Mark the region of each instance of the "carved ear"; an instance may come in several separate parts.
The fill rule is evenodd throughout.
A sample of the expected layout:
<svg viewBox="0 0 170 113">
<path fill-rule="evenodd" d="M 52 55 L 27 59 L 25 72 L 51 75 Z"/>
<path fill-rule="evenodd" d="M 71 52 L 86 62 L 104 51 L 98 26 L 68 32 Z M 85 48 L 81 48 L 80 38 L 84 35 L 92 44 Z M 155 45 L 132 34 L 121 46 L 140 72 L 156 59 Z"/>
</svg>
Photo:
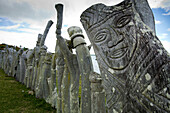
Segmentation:
<svg viewBox="0 0 170 113">
<path fill-rule="evenodd" d="M 148 0 L 131 0 L 131 2 L 132 2 L 134 6 L 142 21 L 153 30 L 154 34 L 155 32 L 155 25 L 154 16 L 152 11 L 147 1 Z M 130 0 L 126 0 L 128 1 Z"/>
</svg>

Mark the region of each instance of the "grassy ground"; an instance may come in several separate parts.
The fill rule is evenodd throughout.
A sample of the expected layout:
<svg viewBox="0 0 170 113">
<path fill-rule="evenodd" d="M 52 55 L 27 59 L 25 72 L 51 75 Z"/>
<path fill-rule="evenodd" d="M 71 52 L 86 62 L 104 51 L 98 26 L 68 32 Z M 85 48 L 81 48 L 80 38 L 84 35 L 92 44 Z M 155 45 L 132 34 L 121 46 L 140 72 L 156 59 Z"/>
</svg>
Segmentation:
<svg viewBox="0 0 170 113">
<path fill-rule="evenodd" d="M 30 90 L 26 88 L 26 86 L 16 81 L 15 80 L 13 77 L 7 77 L 2 69 L 0 69 L 0 113 L 52 113 L 56 112 L 54 108 L 51 107 L 51 105 L 46 103 L 43 99 L 39 99 L 35 98 L 35 96 L 28 93 Z"/>
</svg>

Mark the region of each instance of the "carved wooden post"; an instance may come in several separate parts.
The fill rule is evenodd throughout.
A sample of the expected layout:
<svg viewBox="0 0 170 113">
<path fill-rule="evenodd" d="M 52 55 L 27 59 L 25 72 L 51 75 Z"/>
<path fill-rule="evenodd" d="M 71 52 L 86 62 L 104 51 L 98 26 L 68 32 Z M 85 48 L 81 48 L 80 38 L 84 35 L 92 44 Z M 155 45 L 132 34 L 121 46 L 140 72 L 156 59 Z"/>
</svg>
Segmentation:
<svg viewBox="0 0 170 113">
<path fill-rule="evenodd" d="M 55 52 L 52 56 L 51 63 L 51 78 L 50 91 L 50 96 L 56 87 L 56 57 Z"/>
<path fill-rule="evenodd" d="M 44 46 L 45 40 L 49 31 L 49 30 L 53 23 L 53 21 L 49 20 L 44 31 L 43 35 L 40 34 L 38 35 L 38 39 L 36 47 L 34 49 L 34 53 L 35 57 L 34 55 L 35 59 L 34 64 L 35 66 L 34 67 L 35 71 L 34 72 L 33 81 L 31 85 L 34 91 L 35 89 L 37 80 L 38 72 L 37 73 L 38 67 L 37 69 L 39 62 L 38 63 L 39 57 L 39 55 L 40 47 Z"/>
<path fill-rule="evenodd" d="M 8 48 L 7 51 L 6 62 L 6 66 L 5 73 L 9 76 L 10 71 L 11 59 L 12 61 L 11 52 L 11 48 Z"/>
<path fill-rule="evenodd" d="M 15 66 L 16 68 L 16 62 L 17 52 L 18 51 L 14 50 L 13 57 L 12 67 L 12 71 L 11 76 L 14 77 L 16 72 Z"/>
<path fill-rule="evenodd" d="M 86 43 L 84 39 L 84 36 L 83 36 L 81 28 L 76 26 L 75 26 L 68 28 L 68 32 L 69 34 L 74 47 L 75 49 L 76 47 L 77 58 L 79 66 L 79 67 L 81 74 L 81 89 L 82 87 L 81 96 L 81 112 L 84 113 L 91 113 L 91 94 L 90 85 L 89 76 L 91 72 L 92 70 L 93 72 L 93 67 L 90 54 L 88 47 L 87 48 Z"/>
<path fill-rule="evenodd" d="M 32 81 L 31 77 L 32 79 L 33 67 L 32 65 L 33 61 L 33 50 L 32 49 L 28 51 L 27 56 L 27 63 L 26 76 L 25 81 L 27 88 L 30 87 L 31 87 L 31 79 Z"/>
<path fill-rule="evenodd" d="M 61 36 L 57 36 L 57 40 L 62 53 L 63 53 L 66 63 L 66 64 L 68 67 L 70 73 L 71 79 L 70 97 L 70 105 L 71 113 L 78 113 L 79 109 L 79 101 L 78 97 L 79 87 L 79 78 L 80 74 L 79 69 L 77 58 L 77 56 L 76 55 L 72 54 L 67 46 L 65 41 Z"/>
<path fill-rule="evenodd" d="M 41 39 L 40 46 L 43 46 L 45 42 L 45 40 L 49 31 L 50 27 L 52 26 L 53 22 L 52 20 L 49 20 L 45 29 L 43 35 Z"/>
<path fill-rule="evenodd" d="M 163 47 L 157 36 L 155 34 L 154 29 L 154 22 L 150 8 L 148 4 L 147 0 L 126 0 L 114 6 L 107 6 L 103 4 L 96 4 L 92 6 L 85 10 L 81 16 L 81 21 L 93 46 L 100 69 L 102 78 L 102 83 L 106 92 L 106 100 L 108 111 L 108 113 L 118 112 L 121 113 L 142 113 L 155 112 L 159 113 L 163 112 L 168 113 L 170 112 L 170 95 L 169 89 L 170 77 L 170 58 L 169 54 Z"/>
<path fill-rule="evenodd" d="M 17 57 L 17 65 L 16 76 L 16 80 L 19 81 L 20 75 L 20 58 L 23 52 L 23 51 L 22 47 L 18 52 Z"/>
<path fill-rule="evenodd" d="M 2 55 L 3 53 L 2 60 L 2 69 L 4 69 L 4 60 L 5 54 L 5 50 L 3 50 L 3 51 Z"/>
<path fill-rule="evenodd" d="M 52 106 L 53 107 L 57 108 L 57 93 L 56 78 L 56 56 L 55 52 L 52 56 L 51 63 L 51 78 L 49 79 L 50 81 L 50 85 L 49 83 L 50 87 L 50 96 L 49 99 L 50 97 L 49 102 Z"/>
<path fill-rule="evenodd" d="M 5 72 L 6 67 L 7 55 L 7 50 L 8 46 L 7 45 L 4 49 L 4 53 L 3 62 L 4 62 L 3 65 L 3 69 Z"/>
<path fill-rule="evenodd" d="M 42 69 L 41 82 L 40 86 L 42 87 L 43 97 L 46 101 L 48 101 L 47 98 L 48 98 L 50 94 L 50 90 L 49 85 L 50 84 L 48 80 L 51 76 L 51 64 L 52 54 L 50 53 L 46 53 L 45 59 L 43 65 Z"/>
<path fill-rule="evenodd" d="M 5 51 L 4 64 L 4 71 L 6 74 L 7 63 L 8 51 L 8 46 L 6 44 Z"/>
<path fill-rule="evenodd" d="M 19 80 L 23 85 L 24 83 L 24 81 L 26 69 L 26 61 L 25 63 L 26 55 L 27 51 L 24 51 L 20 58 L 20 80 Z"/>
<path fill-rule="evenodd" d="M 13 49 L 12 48 L 8 48 L 8 52 L 7 61 L 7 65 L 6 74 L 9 76 L 11 76 L 11 69 L 13 57 L 12 58 L 12 53 Z"/>
<path fill-rule="evenodd" d="M 66 66 L 67 67 L 66 65 L 69 63 L 66 63 L 65 68 L 64 67 L 64 64 L 61 66 L 60 67 L 61 63 L 64 63 L 64 59 L 63 58 L 65 57 L 66 53 L 64 56 L 63 52 L 61 52 L 63 48 L 61 50 L 61 45 L 60 47 L 59 42 L 57 38 L 56 49 L 56 51 L 59 56 L 58 57 L 56 62 L 57 66 L 58 69 L 56 69 L 60 72 L 57 72 L 58 78 L 58 95 L 59 93 L 58 99 L 58 103 L 57 101 L 58 106 L 57 113 L 61 113 L 62 112 L 61 107 L 61 105 L 63 105 L 63 112 L 68 110 L 68 113 L 70 112 L 70 107 L 69 103 L 70 104 L 69 102 L 68 104 L 69 100 L 67 102 L 67 98 L 68 100 L 69 98 L 70 97 L 66 98 L 66 102 L 65 99 L 63 100 L 63 104 L 61 100 L 62 99 L 61 96 L 61 86 L 63 75 L 64 69 L 65 69 L 65 73 L 67 70 Z M 55 6 L 57 13 L 57 18 L 56 33 L 56 37 L 61 36 L 62 21 L 63 17 L 63 4 L 56 4 Z M 64 86 L 66 81 L 64 81 L 69 79 L 65 79 L 68 77 L 65 77 L 69 74 L 64 73 L 63 85 L 64 83 Z M 68 89 L 68 87 L 65 88 L 64 87 L 62 91 L 64 92 L 62 93 L 66 93 L 67 93 Z M 63 98 L 66 96 L 63 94 Z M 65 44 L 64 46 L 67 48 Z M 64 57 L 62 57 L 63 55 Z M 68 81 L 67 83 L 69 83 Z"/>
<path fill-rule="evenodd" d="M 38 66 L 37 74 L 36 83 L 36 85 L 35 83 L 36 87 L 35 91 L 36 97 L 41 98 L 43 97 L 43 93 L 42 90 L 43 90 L 41 85 L 42 77 L 42 70 L 43 64 L 45 57 L 47 49 L 47 48 L 45 45 L 41 47 L 40 50 L 40 60 Z"/>
<path fill-rule="evenodd" d="M 56 55 L 56 67 L 57 71 L 56 69 L 57 83 L 57 94 L 58 92 L 57 101 L 57 110 L 58 112 L 56 113 L 61 112 L 66 113 L 70 113 L 70 91 L 69 93 L 70 89 L 69 91 L 70 87 L 70 76 L 67 65 L 66 65 L 64 61 L 64 57 L 56 40 L 55 57 Z"/>
<path fill-rule="evenodd" d="M 64 72 L 64 68 L 65 62 L 64 61 L 64 57 L 57 42 L 56 43 L 55 53 L 56 55 L 56 64 L 57 74 L 56 72 L 57 78 L 57 94 L 58 92 L 57 101 L 57 111 L 58 113 L 62 113 L 62 104 L 61 89 L 62 81 Z"/>
<path fill-rule="evenodd" d="M 32 63 L 32 57 L 33 59 L 32 55 L 33 51 L 32 49 L 29 49 L 26 55 L 26 70 L 25 74 L 24 83 L 26 86 L 27 87 L 28 87 L 29 77 L 30 77 L 29 70 L 30 67 Z M 14 71 L 13 74 L 15 71 L 14 69 Z"/>
<path fill-rule="evenodd" d="M 3 61 L 5 52 L 4 50 L 1 50 L 1 64 L 0 64 L 2 69 L 3 69 L 4 59 Z"/>
<path fill-rule="evenodd" d="M 3 65 L 3 69 L 5 72 L 6 67 L 7 55 L 7 48 L 6 50 L 7 47 L 3 50 L 5 50 L 4 52 L 3 63 L 4 61 Z M 17 65 L 17 64 L 16 63 L 16 65 Z"/>
<path fill-rule="evenodd" d="M 16 53 L 17 53 L 15 49 L 13 49 L 13 53 L 12 56 L 13 60 L 12 60 L 11 73 L 12 78 L 14 75 L 15 69 L 15 65 Z"/>
<path fill-rule="evenodd" d="M 91 112 L 94 113 L 106 113 L 105 102 L 105 93 L 103 89 L 102 83 L 102 79 L 100 75 L 97 73 L 93 72 L 91 73 L 89 79 L 90 77 L 91 87 Z"/>
<path fill-rule="evenodd" d="M 7 50 L 6 59 L 6 63 L 5 70 L 4 70 L 7 75 L 8 75 L 9 69 L 9 64 L 10 66 L 9 62 L 10 52 L 10 48 L 5 49 Z"/>
<path fill-rule="evenodd" d="M 33 51 L 33 56 L 34 54 L 33 58 L 34 56 L 34 63 L 33 68 L 34 66 L 34 72 L 32 85 L 32 89 L 35 90 L 36 86 L 35 83 L 36 85 L 37 73 L 38 67 L 40 56 L 39 52 L 40 54 L 40 43 L 42 36 L 42 34 L 38 34 L 38 38 L 36 46 Z"/>
<path fill-rule="evenodd" d="M 64 66 L 64 71 L 62 85 L 62 112 L 65 113 L 70 113 L 70 78 L 71 80 L 68 68 L 66 64 Z"/>
<path fill-rule="evenodd" d="M 14 77 L 15 69 L 15 61 L 17 54 L 17 52 L 15 48 L 13 50 L 12 58 L 13 57 L 11 70 L 11 76 Z"/>
<path fill-rule="evenodd" d="M 78 96 L 79 88 L 79 77 L 80 75 L 78 63 L 76 55 L 72 54 L 69 49 L 68 46 L 67 46 L 65 41 L 61 35 L 62 20 L 63 6 L 62 4 L 58 4 L 54 7 L 56 7 L 58 17 L 57 15 L 56 37 L 58 42 L 58 44 L 63 55 L 65 59 L 65 62 L 68 67 L 70 74 L 71 80 L 70 97 L 70 112 L 73 113 L 78 113 L 79 111 L 79 100 Z"/>
<path fill-rule="evenodd" d="M 3 60 L 3 50 L 0 50 L 0 68 L 2 68 Z"/>
</svg>

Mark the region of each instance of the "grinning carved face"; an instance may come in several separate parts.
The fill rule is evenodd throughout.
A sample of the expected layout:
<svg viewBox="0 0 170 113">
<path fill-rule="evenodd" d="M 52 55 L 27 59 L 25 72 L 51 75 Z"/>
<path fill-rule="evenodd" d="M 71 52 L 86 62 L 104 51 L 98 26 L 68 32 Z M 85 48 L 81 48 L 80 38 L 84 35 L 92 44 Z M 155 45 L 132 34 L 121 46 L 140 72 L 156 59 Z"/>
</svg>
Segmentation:
<svg viewBox="0 0 170 113">
<path fill-rule="evenodd" d="M 120 14 L 117 15 L 109 19 L 104 23 L 103 23 L 98 27 L 89 31 L 89 33 L 91 37 L 91 41 L 93 44 L 95 50 L 97 50 L 97 51 L 106 64 L 111 68 L 116 69 L 124 69 L 129 64 L 135 50 L 137 42 L 136 41 L 136 37 L 134 37 L 136 33 L 135 32 L 134 24 L 132 20 L 132 16 L 130 15 L 125 15 L 120 13 Z"/>
</svg>

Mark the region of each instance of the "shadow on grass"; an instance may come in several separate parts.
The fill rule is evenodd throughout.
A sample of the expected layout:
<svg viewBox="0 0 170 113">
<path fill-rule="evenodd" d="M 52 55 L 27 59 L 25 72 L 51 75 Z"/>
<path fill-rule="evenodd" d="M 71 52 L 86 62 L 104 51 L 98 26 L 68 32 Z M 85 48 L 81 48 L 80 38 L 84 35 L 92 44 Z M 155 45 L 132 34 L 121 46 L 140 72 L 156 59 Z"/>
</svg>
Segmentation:
<svg viewBox="0 0 170 113">
<path fill-rule="evenodd" d="M 35 95 L 31 95 L 28 93 L 30 90 L 31 89 L 27 89 L 26 86 L 18 82 L 12 77 L 7 76 L 1 68 L 0 71 L 0 113 L 53 113 L 57 111 L 55 109 L 51 107 L 52 106 L 44 101 L 46 100 L 40 99 L 35 98 Z"/>
</svg>

